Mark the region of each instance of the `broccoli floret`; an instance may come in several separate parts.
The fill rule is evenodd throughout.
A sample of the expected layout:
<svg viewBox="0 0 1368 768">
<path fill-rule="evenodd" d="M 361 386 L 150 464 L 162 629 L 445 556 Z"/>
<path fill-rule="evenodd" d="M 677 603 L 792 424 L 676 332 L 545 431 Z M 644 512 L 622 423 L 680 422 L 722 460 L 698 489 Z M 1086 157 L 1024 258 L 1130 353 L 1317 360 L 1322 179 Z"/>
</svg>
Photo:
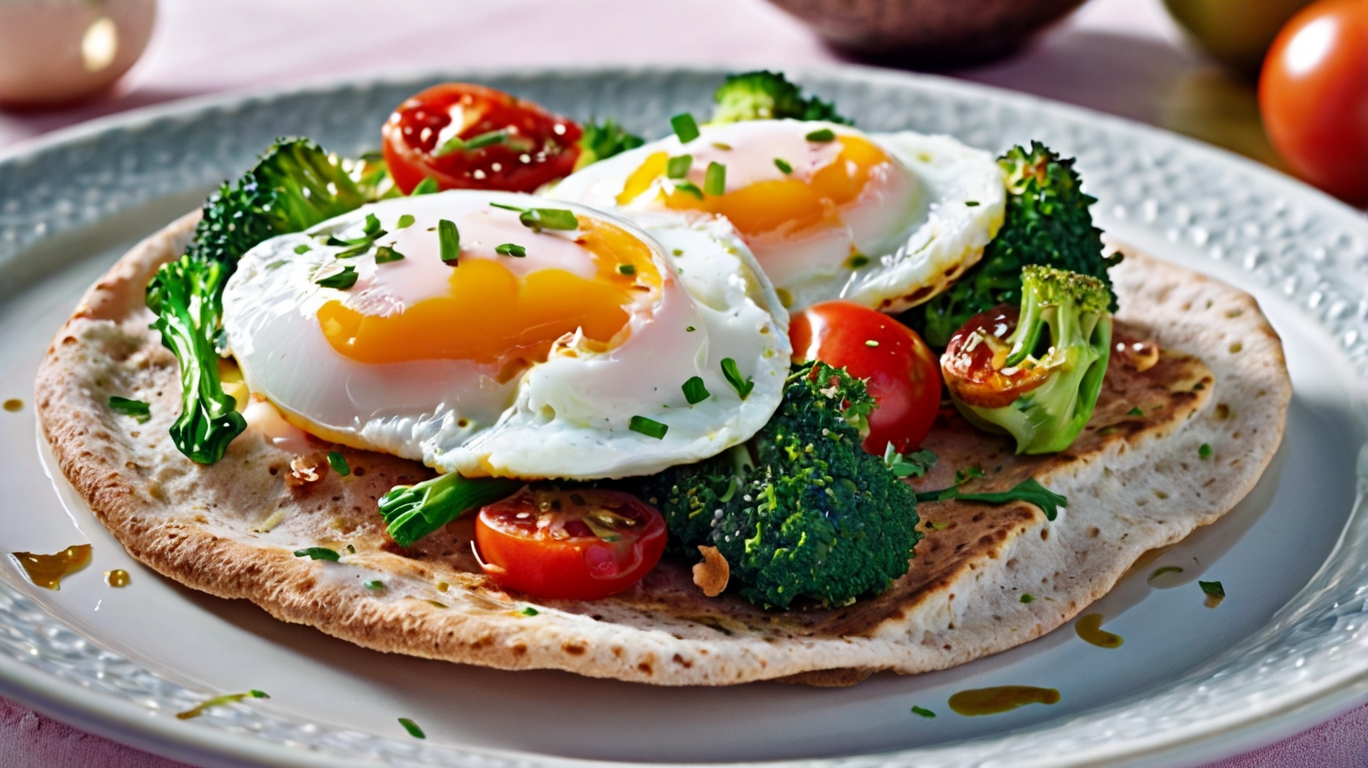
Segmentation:
<svg viewBox="0 0 1368 768">
<path fill-rule="evenodd" d="M 583 132 L 579 142 L 581 153 L 576 162 L 574 170 L 579 170 L 588 165 L 615 155 L 641 146 L 645 143 L 642 137 L 629 133 L 612 118 L 604 119 L 601 123 L 591 118 L 589 122 L 583 126 Z"/>
<path fill-rule="evenodd" d="M 1044 369 L 1049 371 L 1043 382 L 1005 406 L 993 408 L 969 405 L 957 397 L 953 383 L 949 388 L 956 405 L 965 417 L 982 428 L 1010 433 L 1016 440 L 1018 453 L 1040 454 L 1065 450 L 1083 429 L 1091 415 L 1099 395 L 1110 354 L 1112 319 L 1108 309 L 1112 297 L 1106 285 L 1095 277 L 1033 264 L 1022 269 L 1022 295 L 1018 325 L 1006 341 L 1008 347 L 1002 370 L 1013 367 L 1025 370 Z"/>
<path fill-rule="evenodd" d="M 221 458 L 229 443 L 246 428 L 244 418 L 235 411 L 236 401 L 224 393 L 218 373 L 218 353 L 223 289 L 241 257 L 255 245 L 278 234 L 301 231 L 317 223 L 359 207 L 367 201 L 337 160 L 307 139 L 279 140 L 237 184 L 225 184 L 206 202 L 191 245 L 181 258 L 163 265 L 146 287 L 146 306 L 158 316 L 152 326 L 161 333 L 163 344 L 176 355 L 181 371 L 182 412 L 170 429 L 173 442 L 184 455 L 199 463 L 212 464 Z"/>
<path fill-rule="evenodd" d="M 797 366 L 789 376 L 779 410 L 755 437 L 736 449 L 699 464 L 678 466 L 646 479 L 633 491 L 663 511 L 677 550 L 690 550 L 700 545 L 715 546 L 728 561 L 732 575 L 745 584 L 740 594 L 762 606 L 785 608 L 801 597 L 837 605 L 887 588 L 891 581 L 905 574 L 919 535 L 915 494 L 880 457 L 865 452 L 861 446 L 868 416 L 875 404 L 862 381 L 819 361 Z"/>
<path fill-rule="evenodd" d="M 761 70 L 726 76 L 726 82 L 716 90 L 712 123 L 727 123 L 763 119 L 779 119 L 816 120 L 853 125 L 853 122 L 837 113 L 833 104 L 814 97 L 805 98 L 798 86 L 788 81 L 783 74 Z"/>
<path fill-rule="evenodd" d="M 1089 207 L 1096 199 L 1084 193 L 1072 159 L 1064 159 L 1040 143 L 1033 141 L 1029 150 L 1015 146 L 997 161 L 1006 173 L 1007 196 L 1004 223 L 986 249 L 980 262 L 965 272 L 949 290 L 910 312 L 907 319 L 933 347 L 944 347 L 952 334 L 974 315 L 1001 304 L 1017 305 L 1021 299 L 1021 271 L 1028 264 L 1041 264 L 1093 276 L 1102 281 L 1108 293 L 1108 310 L 1117 309 L 1107 270 L 1121 259 L 1119 255 L 1104 259 L 1100 230 L 1094 226 Z"/>
</svg>

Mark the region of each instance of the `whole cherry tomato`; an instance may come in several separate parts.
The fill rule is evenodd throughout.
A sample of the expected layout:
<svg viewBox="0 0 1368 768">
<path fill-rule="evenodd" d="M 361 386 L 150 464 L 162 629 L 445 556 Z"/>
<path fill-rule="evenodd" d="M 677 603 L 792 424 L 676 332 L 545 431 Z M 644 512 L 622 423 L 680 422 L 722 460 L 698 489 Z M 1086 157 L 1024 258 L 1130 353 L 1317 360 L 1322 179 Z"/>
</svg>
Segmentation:
<svg viewBox="0 0 1368 768">
<path fill-rule="evenodd" d="M 530 192 L 545 183 L 569 175 L 579 155 L 582 128 L 569 119 L 548 112 L 536 104 L 484 86 L 446 82 L 408 98 L 388 119 L 382 129 L 384 158 L 395 184 L 407 195 L 425 178 L 433 178 L 442 190 L 462 188 Z"/>
<path fill-rule="evenodd" d="M 1010 347 L 1005 340 L 1014 332 L 1019 320 L 1019 308 L 1002 304 L 990 311 L 973 316 L 951 336 L 940 362 L 947 386 L 961 402 L 978 407 L 999 408 L 1009 405 L 1023 394 L 1042 385 L 1051 371 L 1045 367 L 1026 369 L 1004 366 Z"/>
<path fill-rule="evenodd" d="M 897 451 L 906 453 L 920 445 L 934 421 L 940 402 L 941 381 L 935 356 L 916 332 L 883 313 L 847 301 L 828 301 L 809 307 L 792 315 L 789 333 L 795 362 L 817 359 L 835 367 L 843 367 L 852 375 L 867 381 L 868 389 L 879 405 L 869 417 L 870 432 L 863 445 L 866 451 L 882 456 L 890 441 Z"/>
<path fill-rule="evenodd" d="M 660 513 L 629 493 L 606 490 L 540 490 L 525 488 L 517 494 L 481 509 L 476 520 L 475 539 L 485 570 L 504 587 L 544 598 L 593 600 L 613 594 L 634 584 L 656 565 L 664 550 L 667 536 L 666 525 Z"/>
<path fill-rule="evenodd" d="M 1368 205 L 1368 0 L 1320 0 L 1295 15 L 1275 40 L 1265 60 L 1259 86 L 1260 106 L 1266 130 L 1272 143 L 1302 178 L 1353 205 Z"/>
</svg>

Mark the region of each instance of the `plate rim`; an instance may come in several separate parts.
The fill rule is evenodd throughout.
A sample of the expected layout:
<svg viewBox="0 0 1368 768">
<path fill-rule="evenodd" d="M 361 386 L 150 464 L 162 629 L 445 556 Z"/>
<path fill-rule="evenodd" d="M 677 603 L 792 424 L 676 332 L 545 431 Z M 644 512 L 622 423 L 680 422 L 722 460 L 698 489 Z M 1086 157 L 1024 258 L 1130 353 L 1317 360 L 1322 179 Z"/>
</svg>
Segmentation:
<svg viewBox="0 0 1368 768">
<path fill-rule="evenodd" d="M 173 759 L 192 760 L 205 765 L 276 765 L 282 758 L 299 765 L 375 765 L 374 761 L 345 759 L 242 736 L 225 729 L 187 727 L 130 700 L 107 696 L 0 655 L 0 693 L 75 727 Z M 393 71 L 363 77 L 321 78 L 268 88 L 251 88 L 195 96 L 108 115 L 17 142 L 0 151 L 0 172 L 46 153 L 59 151 L 114 130 L 136 130 L 165 119 L 191 122 L 207 113 L 256 101 L 267 102 L 308 94 L 446 78 L 478 80 L 489 78 L 542 79 L 549 77 L 604 78 L 658 74 L 725 74 L 737 68 L 723 65 L 585 65 L 569 67 L 504 67 Z M 1067 119 L 1102 123 L 1100 130 L 1136 132 L 1257 177 L 1258 183 L 1308 202 L 1314 209 L 1348 217 L 1353 226 L 1368 229 L 1368 223 L 1356 209 L 1291 177 L 1232 152 L 1140 122 L 1041 97 L 947 77 L 848 65 L 778 66 L 801 82 L 807 75 L 875 83 L 912 84 L 925 91 L 981 98 L 1041 111 Z M 1127 755 L 1101 755 L 1067 764 L 1145 765 L 1157 760 L 1219 759 L 1264 746 L 1368 701 L 1368 658 L 1361 670 L 1299 697 L 1293 707 L 1258 713 L 1216 727 L 1166 740 Z M 823 760 L 824 764 L 857 763 L 931 755 L 943 749 L 997 740 L 1023 730 L 1037 733 L 1067 730 L 1080 718 L 1130 706 L 1129 697 L 1076 716 L 989 737 L 946 743 L 917 749 Z M 464 746 L 468 753 L 545 765 L 601 765 L 607 762 Z M 56 231 L 19 246 L 14 255 L 19 256 L 44 240 L 110 219 L 118 212 Z M 1344 537 L 1362 516 L 1357 501 L 1327 562 L 1343 547 Z M 1296 604 L 1326 566 L 1322 567 L 1286 605 Z M 809 761 L 793 760 L 765 764 L 798 765 Z M 1355 382 L 1361 392 L 1367 386 L 1361 377 Z M 1270 621 L 1277 621 L 1285 606 Z"/>
</svg>

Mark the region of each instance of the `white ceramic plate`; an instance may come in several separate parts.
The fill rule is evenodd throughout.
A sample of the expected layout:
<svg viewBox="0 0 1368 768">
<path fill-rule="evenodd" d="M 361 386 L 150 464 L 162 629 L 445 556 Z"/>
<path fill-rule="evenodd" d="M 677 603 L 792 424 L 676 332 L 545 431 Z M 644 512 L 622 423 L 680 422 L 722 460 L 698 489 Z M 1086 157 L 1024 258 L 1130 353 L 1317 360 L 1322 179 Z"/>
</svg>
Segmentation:
<svg viewBox="0 0 1368 768">
<path fill-rule="evenodd" d="M 1284 444 L 1259 486 L 1235 511 L 1130 575 L 1095 607 L 1126 643 L 1112 651 L 1081 642 L 1070 624 L 1035 642 L 952 670 L 913 677 L 879 675 L 854 688 L 827 690 L 764 683 L 729 689 L 662 689 L 547 672 L 510 673 L 383 655 L 275 621 L 249 604 L 205 597 L 158 577 L 126 555 L 63 483 L 49 481 L 31 404 L 33 374 L 47 344 L 81 292 L 131 243 L 196 205 L 212 184 L 239 174 L 276 135 L 303 133 L 340 152 L 356 152 L 377 144 L 379 125 L 394 104 L 438 78 L 353 84 L 196 102 L 136 113 L 63 132 L 0 162 L 0 399 L 22 398 L 21 412 L 0 412 L 0 551 L 52 552 L 82 541 L 94 544 L 94 564 L 52 592 L 32 587 L 11 562 L 0 563 L 0 691 L 74 724 L 166 755 L 210 765 L 279 764 L 346 766 L 546 764 L 577 760 L 716 762 L 828 758 L 833 765 L 1193 765 L 1272 741 L 1368 700 L 1368 638 L 1361 629 L 1368 592 L 1368 531 L 1356 510 L 1364 472 L 1355 466 L 1368 433 L 1362 376 L 1368 356 L 1368 221 L 1325 196 L 1234 156 L 1159 131 L 1069 107 L 946 80 L 846 68 L 794 73 L 868 129 L 949 133 L 993 151 L 1034 137 L 1077 157 L 1101 224 L 1120 239 L 1253 291 L 1284 338 L 1295 389 Z M 668 115 L 687 109 L 703 115 L 721 70 L 603 70 L 595 71 L 455 74 L 527 96 L 573 116 L 612 115 L 651 137 L 666 132 Z M 956 690 L 1006 684 L 1057 687 L 1063 701 L 975 719 L 954 715 L 945 703 Z M 211 695 L 253 688 L 272 695 L 184 721 L 172 716 Z M 1181 586 L 1154 590 L 1144 577 L 1167 563 L 1184 567 Z M 1197 578 L 1222 580 L 1229 596 L 1215 611 L 1204 607 Z M 127 589 L 108 588 L 100 574 L 117 567 L 133 574 Z M 429 738 L 414 740 L 396 722 L 400 716 L 416 719 Z M 936 711 L 934 721 L 910 713 L 913 704 Z"/>
</svg>

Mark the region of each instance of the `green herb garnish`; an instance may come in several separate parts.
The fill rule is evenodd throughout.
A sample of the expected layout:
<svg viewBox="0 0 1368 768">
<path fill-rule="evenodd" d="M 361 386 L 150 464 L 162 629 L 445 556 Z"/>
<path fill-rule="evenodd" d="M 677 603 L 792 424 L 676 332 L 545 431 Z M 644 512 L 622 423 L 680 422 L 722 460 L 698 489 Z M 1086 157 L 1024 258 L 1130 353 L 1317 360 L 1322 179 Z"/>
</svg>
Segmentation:
<svg viewBox="0 0 1368 768">
<path fill-rule="evenodd" d="M 699 376 L 693 376 L 682 385 L 682 389 L 688 404 L 693 405 L 703 401 L 709 398 L 710 394 L 706 387 L 703 379 Z"/>
<path fill-rule="evenodd" d="M 526 256 L 526 249 L 522 246 L 511 243 L 503 243 L 495 247 L 495 252 L 502 255 L 518 258 L 522 258 Z"/>
<path fill-rule="evenodd" d="M 510 137 L 508 131 L 504 129 L 500 129 L 480 134 L 467 140 L 463 140 L 458 136 L 454 136 L 448 139 L 433 155 L 439 157 L 458 151 L 471 151 L 497 144 L 507 143 Z"/>
<path fill-rule="evenodd" d="M 1224 598 L 1226 594 L 1220 581 L 1199 581 L 1198 583 L 1204 594 L 1210 597 L 1219 598 Z"/>
<path fill-rule="evenodd" d="M 376 251 L 375 260 L 375 264 L 383 264 L 405 259 L 405 256 L 401 253 L 389 246 L 379 246 Z"/>
<path fill-rule="evenodd" d="M 414 216 L 410 214 L 402 214 L 396 222 L 396 229 L 404 229 L 414 224 L 416 220 Z"/>
<path fill-rule="evenodd" d="M 346 290 L 354 286 L 359 277 L 354 266 L 347 266 L 340 272 L 329 276 L 316 281 L 316 284 L 322 287 Z"/>
<path fill-rule="evenodd" d="M 791 174 L 793 169 L 790 163 L 780 158 L 775 158 L 773 162 L 776 167 L 784 174 Z"/>
<path fill-rule="evenodd" d="M 681 179 L 686 177 L 692 165 L 693 159 L 691 155 L 686 154 L 681 156 L 671 157 L 667 160 L 666 173 L 667 178 L 672 179 Z"/>
<path fill-rule="evenodd" d="M 679 181 L 674 184 L 674 190 L 683 192 L 691 195 L 699 199 L 703 198 L 703 192 L 698 186 L 691 182 L 687 181 Z"/>
<path fill-rule="evenodd" d="M 734 359 L 725 357 L 721 362 L 721 367 L 724 377 L 737 392 L 741 399 L 745 400 L 754 387 L 754 383 L 751 377 L 743 378 Z"/>
<path fill-rule="evenodd" d="M 985 477 L 985 472 L 979 464 L 975 464 L 970 466 L 956 471 L 955 482 L 956 486 L 962 485 L 973 479 Z"/>
<path fill-rule="evenodd" d="M 711 161 L 706 171 L 704 189 L 705 193 L 712 196 L 722 196 L 725 192 L 725 187 L 726 169 L 725 165 Z"/>
<path fill-rule="evenodd" d="M 689 113 L 682 113 L 671 117 L 670 122 L 673 130 L 682 144 L 690 142 L 699 137 L 700 133 L 696 122 L 693 116 Z"/>
<path fill-rule="evenodd" d="M 1006 492 L 960 494 L 958 485 L 942 490 L 917 493 L 917 502 L 953 500 L 974 501 L 995 504 L 1000 504 L 1016 501 L 1024 501 L 1040 508 L 1050 522 L 1056 519 L 1059 507 L 1067 507 L 1067 497 L 1047 490 L 1033 478 L 1029 478 Z"/>
<path fill-rule="evenodd" d="M 298 558 L 307 557 L 312 560 L 322 560 L 335 562 L 340 560 L 340 554 L 332 549 L 324 547 L 309 547 L 293 552 L 294 556 Z"/>
<path fill-rule="evenodd" d="M 519 220 L 525 226 L 539 233 L 544 229 L 557 230 L 573 230 L 579 227 L 578 221 L 574 213 L 567 209 L 537 208 L 526 208 L 496 203 L 489 203 L 492 207 L 519 212 Z"/>
<path fill-rule="evenodd" d="M 1144 413 L 1143 409 L 1138 406 L 1131 408 L 1127 413 L 1127 415 L 1134 416 L 1142 416 Z"/>
<path fill-rule="evenodd" d="M 916 714 L 924 718 L 930 719 L 934 719 L 937 715 L 932 711 L 916 705 L 912 706 L 910 711 L 914 714 Z"/>
<path fill-rule="evenodd" d="M 977 201 L 971 201 L 967 201 L 963 204 L 967 207 L 977 207 L 981 204 Z"/>
<path fill-rule="evenodd" d="M 1028 604 L 1034 601 L 1034 596 L 1029 593 L 1024 593 L 1019 597 L 1019 602 L 1024 604 Z"/>
<path fill-rule="evenodd" d="M 443 262 L 453 267 L 459 265 L 460 235 L 457 225 L 452 221 L 445 219 L 440 219 L 438 223 L 438 232 L 440 251 L 440 257 Z"/>
<path fill-rule="evenodd" d="M 379 580 L 368 580 L 363 583 L 363 585 L 366 589 L 374 591 L 381 591 L 386 588 L 383 582 Z"/>
<path fill-rule="evenodd" d="M 466 478 L 454 471 L 411 486 L 395 486 L 379 500 L 379 510 L 389 535 L 400 546 L 407 547 L 463 515 L 511 494 L 521 486 L 522 482 L 501 478 Z"/>
<path fill-rule="evenodd" d="M 302 243 L 293 249 L 294 253 L 299 254 L 303 254 L 311 250 L 311 246 L 306 243 Z"/>
<path fill-rule="evenodd" d="M 108 401 L 108 407 L 117 413 L 131 417 L 139 423 L 146 423 L 151 417 L 149 404 L 142 401 L 116 396 L 111 396 Z"/>
<path fill-rule="evenodd" d="M 334 472 L 341 476 L 348 476 L 352 473 L 349 465 L 343 454 L 337 451 L 332 451 L 327 454 L 327 461 Z"/>
<path fill-rule="evenodd" d="M 411 736 L 418 739 L 425 739 L 426 737 L 422 729 L 410 718 L 401 717 L 397 720 Z"/>
<path fill-rule="evenodd" d="M 436 193 L 440 191 L 439 183 L 432 177 L 426 177 L 418 183 L 410 193 L 410 196 L 416 196 Z"/>
<path fill-rule="evenodd" d="M 637 415 L 632 416 L 629 424 L 629 428 L 634 431 L 656 439 L 663 439 L 668 431 L 668 425 L 664 424 L 643 416 Z"/>
<path fill-rule="evenodd" d="M 885 463 L 895 476 L 900 478 L 913 477 L 921 477 L 936 463 L 937 457 L 934 452 L 927 450 L 920 450 L 905 456 L 895 450 L 894 444 L 890 441 L 887 445 L 883 458 Z"/>
<path fill-rule="evenodd" d="M 519 612 L 525 616 L 536 616 L 540 613 L 537 609 L 530 606 L 526 606 Z"/>
<path fill-rule="evenodd" d="M 617 272 L 622 275 L 629 276 L 635 275 L 636 269 L 634 265 L 630 264 L 619 264 L 617 267 Z"/>
<path fill-rule="evenodd" d="M 1198 452 L 1199 458 L 1204 460 L 1208 459 L 1212 456 L 1213 450 L 1209 444 L 1204 443 L 1199 446 Z"/>
<path fill-rule="evenodd" d="M 828 128 L 824 128 L 807 133 L 805 139 L 812 142 L 820 142 L 822 143 L 834 141 L 836 137 L 833 131 Z"/>
</svg>

